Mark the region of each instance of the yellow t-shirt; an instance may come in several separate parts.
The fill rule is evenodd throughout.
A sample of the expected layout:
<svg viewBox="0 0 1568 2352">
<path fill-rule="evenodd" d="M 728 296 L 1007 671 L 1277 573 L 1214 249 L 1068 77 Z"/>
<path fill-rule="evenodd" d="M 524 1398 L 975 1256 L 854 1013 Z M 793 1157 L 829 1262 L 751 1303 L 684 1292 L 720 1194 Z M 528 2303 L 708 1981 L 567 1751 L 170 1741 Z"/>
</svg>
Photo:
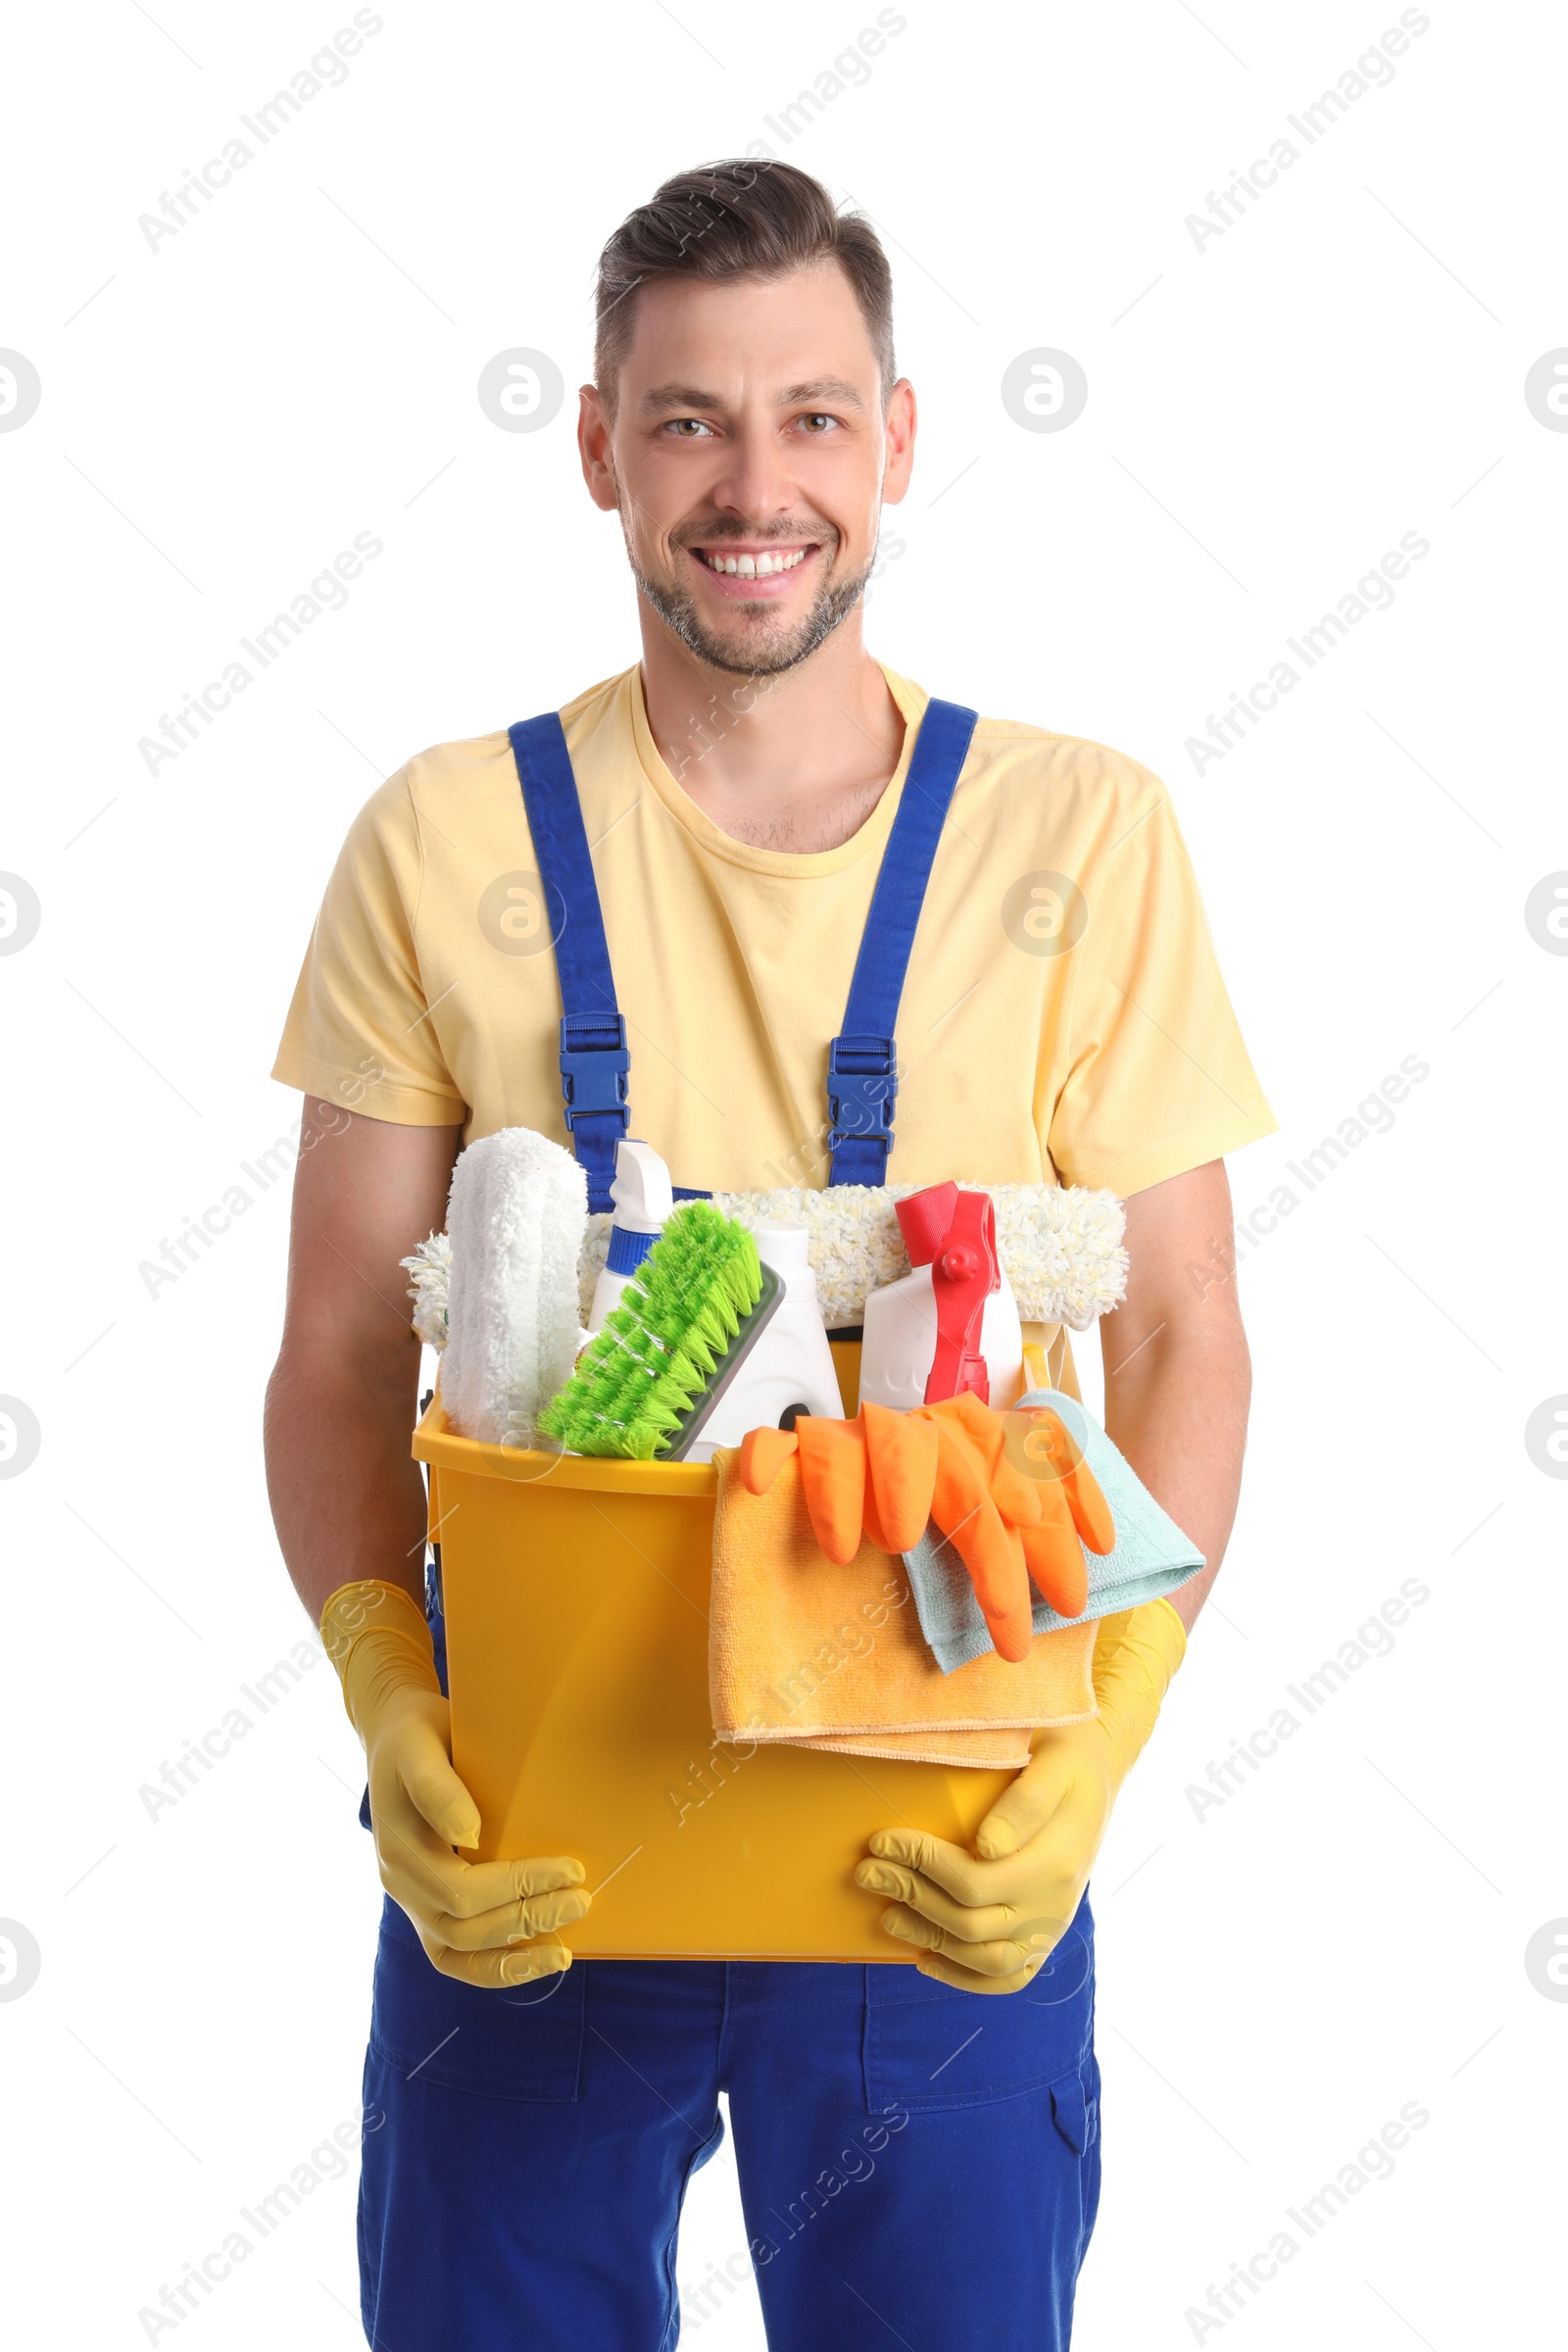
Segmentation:
<svg viewBox="0 0 1568 2352">
<path fill-rule="evenodd" d="M 921 914 L 898 1018 L 899 1078 L 890 1181 L 1074 1182 L 1130 1195 L 1273 1130 L 1223 985 L 1191 866 L 1165 790 L 1150 772 L 1110 750 L 1030 726 L 981 718 L 952 804 Z M 840 848 L 797 856 L 735 842 L 691 802 L 655 748 L 636 667 L 594 687 L 563 710 L 630 1050 L 630 1133 L 655 1145 L 680 1185 L 734 1191 L 827 1182 L 825 1072 L 828 1042 L 843 1026 L 852 969 L 927 694 L 885 670 L 907 726 L 900 767 L 864 825 Z M 423 752 L 376 792 L 356 819 L 328 883 L 272 1074 L 286 1084 L 393 1123 L 462 1125 L 465 1143 L 519 1123 L 566 1144 L 558 1058 L 561 998 L 522 798 L 506 731 Z"/>
</svg>

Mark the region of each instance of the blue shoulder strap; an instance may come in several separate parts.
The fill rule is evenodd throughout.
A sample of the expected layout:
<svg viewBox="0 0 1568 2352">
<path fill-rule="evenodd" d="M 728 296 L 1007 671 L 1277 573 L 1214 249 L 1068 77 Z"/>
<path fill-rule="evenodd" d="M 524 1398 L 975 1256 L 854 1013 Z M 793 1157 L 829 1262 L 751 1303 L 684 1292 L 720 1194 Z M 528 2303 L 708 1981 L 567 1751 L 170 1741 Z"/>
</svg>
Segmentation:
<svg viewBox="0 0 1568 2352">
<path fill-rule="evenodd" d="M 924 713 L 876 883 L 851 985 L 842 1033 L 830 1042 L 828 1064 L 830 1184 L 883 1185 L 886 1181 L 897 1085 L 896 1021 L 906 974 L 934 856 L 978 718 L 974 710 L 933 699 Z"/>
<path fill-rule="evenodd" d="M 896 1021 L 908 959 L 935 853 L 977 720 L 976 711 L 934 700 L 926 708 L 880 869 L 851 985 L 843 1032 L 830 1043 L 828 1060 L 830 1184 L 879 1185 L 885 1183 L 897 1087 Z M 563 1002 L 560 1055 L 565 1122 L 588 1179 L 590 1210 L 610 1210 L 616 1144 L 628 1130 L 628 1052 L 624 1017 L 618 1010 L 599 898 L 573 773 L 560 718 L 552 711 L 509 729 L 548 910 Z"/>
<path fill-rule="evenodd" d="M 564 1008 L 560 1034 L 560 1055 L 565 1122 L 587 1176 L 590 1211 L 610 1210 L 616 1144 L 627 1131 L 629 1055 L 624 1016 L 618 1011 L 598 892 L 565 738 L 557 712 L 549 712 L 509 729 L 548 911 Z"/>
</svg>

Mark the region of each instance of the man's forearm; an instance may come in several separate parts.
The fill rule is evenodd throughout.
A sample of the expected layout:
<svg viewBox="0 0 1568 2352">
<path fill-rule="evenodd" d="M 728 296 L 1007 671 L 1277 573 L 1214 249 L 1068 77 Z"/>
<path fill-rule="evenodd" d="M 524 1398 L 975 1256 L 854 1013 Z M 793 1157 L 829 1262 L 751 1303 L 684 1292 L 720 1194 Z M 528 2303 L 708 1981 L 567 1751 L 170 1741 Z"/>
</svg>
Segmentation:
<svg viewBox="0 0 1568 2352">
<path fill-rule="evenodd" d="M 1237 1509 L 1250 1391 L 1250 1364 L 1245 1336 L 1238 1319 L 1217 1330 L 1157 1332 L 1141 1346 L 1129 1336 L 1130 1355 L 1105 1365 L 1105 1430 L 1145 1485 L 1204 1556 L 1207 1565 L 1169 1597 L 1189 1630 L 1218 1573 Z"/>
<path fill-rule="evenodd" d="M 409 1449 L 417 1380 L 418 1348 L 411 1334 L 407 1348 L 376 1369 L 353 1370 L 325 1353 L 284 1348 L 268 1389 L 265 1429 L 269 1491 L 279 1543 L 296 1590 L 316 1623 L 328 1596 L 345 1582 L 371 1577 L 403 1588 L 421 1600 L 426 1509 L 422 1479 Z"/>
</svg>

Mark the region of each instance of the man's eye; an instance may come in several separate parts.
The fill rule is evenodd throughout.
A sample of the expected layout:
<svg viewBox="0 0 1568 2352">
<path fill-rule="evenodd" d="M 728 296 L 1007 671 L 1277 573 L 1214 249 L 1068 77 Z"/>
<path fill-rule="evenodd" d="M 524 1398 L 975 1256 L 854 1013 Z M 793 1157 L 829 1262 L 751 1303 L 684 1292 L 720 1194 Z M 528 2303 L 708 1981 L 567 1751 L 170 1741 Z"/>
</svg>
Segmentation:
<svg viewBox="0 0 1568 2352">
<path fill-rule="evenodd" d="M 819 435 L 821 431 L 834 426 L 838 420 L 829 415 L 818 413 L 803 416 L 800 420 L 809 430 Z"/>
<path fill-rule="evenodd" d="M 669 420 L 666 430 L 679 437 L 693 438 L 707 432 L 710 429 L 703 420 L 689 417 Z"/>
</svg>

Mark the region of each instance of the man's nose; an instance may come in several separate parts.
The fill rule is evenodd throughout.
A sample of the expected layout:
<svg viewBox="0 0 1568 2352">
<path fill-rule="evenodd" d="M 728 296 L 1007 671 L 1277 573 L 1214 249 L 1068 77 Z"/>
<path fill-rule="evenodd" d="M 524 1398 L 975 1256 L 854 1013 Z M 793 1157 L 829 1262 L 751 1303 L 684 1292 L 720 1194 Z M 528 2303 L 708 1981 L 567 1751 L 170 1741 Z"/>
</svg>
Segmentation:
<svg viewBox="0 0 1568 2352">
<path fill-rule="evenodd" d="M 738 517 L 762 524 L 776 521 L 796 502 L 797 488 L 786 456 L 771 428 L 746 424 L 732 434 L 723 446 L 723 461 L 709 493 L 716 507 Z"/>
</svg>

